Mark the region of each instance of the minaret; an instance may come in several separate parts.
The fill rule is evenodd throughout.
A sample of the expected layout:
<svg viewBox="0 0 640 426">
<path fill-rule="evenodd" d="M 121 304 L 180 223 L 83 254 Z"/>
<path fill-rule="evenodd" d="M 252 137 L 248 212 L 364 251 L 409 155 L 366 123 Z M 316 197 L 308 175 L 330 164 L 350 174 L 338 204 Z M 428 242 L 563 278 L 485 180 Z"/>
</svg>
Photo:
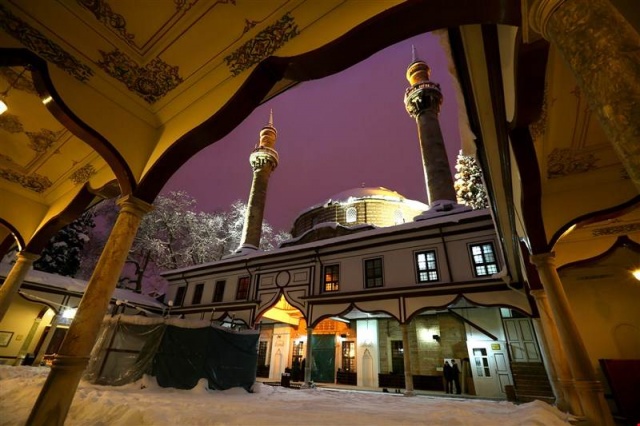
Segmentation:
<svg viewBox="0 0 640 426">
<path fill-rule="evenodd" d="M 443 99 L 439 84 L 430 81 L 430 69 L 426 63 L 416 57 L 415 47 L 413 49 L 413 59 L 406 72 L 407 79 L 411 85 L 405 92 L 404 100 L 407 112 L 415 119 L 417 124 L 428 198 L 429 210 L 441 211 L 445 210 L 449 211 L 456 207 L 456 195 L 450 167 L 438 119 Z"/>
<path fill-rule="evenodd" d="M 276 140 L 277 132 L 273 125 L 273 114 L 271 110 L 268 124 L 260 130 L 260 138 L 259 143 L 250 155 L 250 163 L 253 170 L 253 178 L 244 223 L 240 245 L 235 254 L 242 254 L 248 250 L 253 251 L 258 249 L 260 245 L 262 226 L 268 185 L 270 174 L 278 165 L 278 154 L 274 147 Z"/>
</svg>

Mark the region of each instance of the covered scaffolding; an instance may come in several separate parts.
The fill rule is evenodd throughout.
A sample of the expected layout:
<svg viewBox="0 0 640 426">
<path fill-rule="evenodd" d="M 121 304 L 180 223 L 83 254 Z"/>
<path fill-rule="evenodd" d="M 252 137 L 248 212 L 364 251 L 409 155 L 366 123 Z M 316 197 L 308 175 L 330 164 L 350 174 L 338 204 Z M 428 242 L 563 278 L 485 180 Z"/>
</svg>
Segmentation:
<svg viewBox="0 0 640 426">
<path fill-rule="evenodd" d="M 122 385 L 136 381 L 146 374 L 155 376 L 159 386 L 192 389 L 201 378 L 206 378 L 210 388 L 220 390 L 238 387 L 250 390 L 256 380 L 257 350 L 259 332 L 252 330 L 237 330 L 232 327 L 220 326 L 207 321 L 197 321 L 172 318 L 152 318 L 141 316 L 116 315 L 105 319 L 85 374 L 85 379 L 93 383 L 105 385 Z"/>
</svg>

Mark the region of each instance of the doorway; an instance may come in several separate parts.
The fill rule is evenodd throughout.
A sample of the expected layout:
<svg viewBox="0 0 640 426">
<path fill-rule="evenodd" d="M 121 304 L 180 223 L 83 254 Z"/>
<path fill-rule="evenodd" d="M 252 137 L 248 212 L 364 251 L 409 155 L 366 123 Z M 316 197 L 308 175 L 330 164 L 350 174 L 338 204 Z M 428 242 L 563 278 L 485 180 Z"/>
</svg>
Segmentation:
<svg viewBox="0 0 640 426">
<path fill-rule="evenodd" d="M 495 341 L 491 342 L 481 341 L 469 341 L 468 343 L 470 364 L 476 393 L 479 396 L 502 398 L 506 396 L 505 386 L 514 384 L 509 364 L 506 342 L 502 341 Z"/>
</svg>

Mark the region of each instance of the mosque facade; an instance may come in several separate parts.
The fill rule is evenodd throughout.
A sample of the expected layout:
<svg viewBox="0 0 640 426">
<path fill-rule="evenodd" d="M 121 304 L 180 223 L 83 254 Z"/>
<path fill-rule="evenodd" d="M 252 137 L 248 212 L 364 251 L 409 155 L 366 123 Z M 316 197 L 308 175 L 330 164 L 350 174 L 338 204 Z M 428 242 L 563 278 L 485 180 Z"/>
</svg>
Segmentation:
<svg viewBox="0 0 640 426">
<path fill-rule="evenodd" d="M 410 200 L 391 189 L 363 187 L 347 190 L 303 211 L 293 223 L 292 239 L 266 253 L 246 245 L 221 261 L 166 272 L 173 315 L 243 327 L 260 329 L 257 375 L 267 381 L 279 381 L 289 376 L 303 386 L 313 383 L 336 383 L 367 388 L 381 388 L 411 395 L 417 390 L 444 391 L 443 362 L 456 360 L 461 372 L 458 392 L 505 399 L 515 384 L 512 364 L 537 365 L 546 380 L 543 357 L 530 315 L 534 312 L 522 288 L 510 282 L 490 211 L 474 210 L 457 202 L 438 119 L 442 97 L 438 84 L 430 81 L 430 68 L 416 57 L 406 72 L 410 85 L 405 94 L 406 111 L 417 121 L 428 203 Z M 254 177 L 249 198 L 264 208 L 268 174 L 258 174 L 253 160 Z M 261 213 L 248 213 L 244 231 L 250 234 L 261 226 Z M 259 150 L 267 133 L 271 149 L 275 145 L 276 133 L 272 118 L 260 134 Z M 553 399 L 549 382 L 538 397 Z M 263 188 L 257 197 L 254 188 Z M 273 162 L 266 162 L 271 172 Z"/>
</svg>

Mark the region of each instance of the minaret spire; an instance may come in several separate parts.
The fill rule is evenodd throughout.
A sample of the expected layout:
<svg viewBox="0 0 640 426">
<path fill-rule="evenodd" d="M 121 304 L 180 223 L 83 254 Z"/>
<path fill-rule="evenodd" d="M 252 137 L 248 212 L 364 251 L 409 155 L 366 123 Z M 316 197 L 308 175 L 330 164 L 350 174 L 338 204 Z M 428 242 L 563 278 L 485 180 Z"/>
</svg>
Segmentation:
<svg viewBox="0 0 640 426">
<path fill-rule="evenodd" d="M 426 185 L 430 216 L 437 211 L 451 211 L 456 205 L 456 195 L 451 172 L 438 118 L 443 99 L 439 84 L 430 81 L 430 68 L 425 62 L 417 58 L 415 46 L 412 46 L 412 61 L 406 70 L 406 77 L 411 86 L 406 89 L 404 99 L 405 106 L 408 113 L 416 120 L 418 131 Z"/>
<path fill-rule="evenodd" d="M 273 124 L 273 111 L 271 110 L 269 116 L 269 120 L 267 125 L 261 129 L 259 136 L 259 144 L 253 151 L 250 156 L 250 163 L 253 170 L 253 178 L 247 206 L 240 245 L 234 254 L 241 254 L 257 250 L 260 245 L 262 227 L 268 183 L 271 172 L 277 167 L 279 159 L 278 153 L 274 148 L 277 136 L 277 132 Z"/>
</svg>

